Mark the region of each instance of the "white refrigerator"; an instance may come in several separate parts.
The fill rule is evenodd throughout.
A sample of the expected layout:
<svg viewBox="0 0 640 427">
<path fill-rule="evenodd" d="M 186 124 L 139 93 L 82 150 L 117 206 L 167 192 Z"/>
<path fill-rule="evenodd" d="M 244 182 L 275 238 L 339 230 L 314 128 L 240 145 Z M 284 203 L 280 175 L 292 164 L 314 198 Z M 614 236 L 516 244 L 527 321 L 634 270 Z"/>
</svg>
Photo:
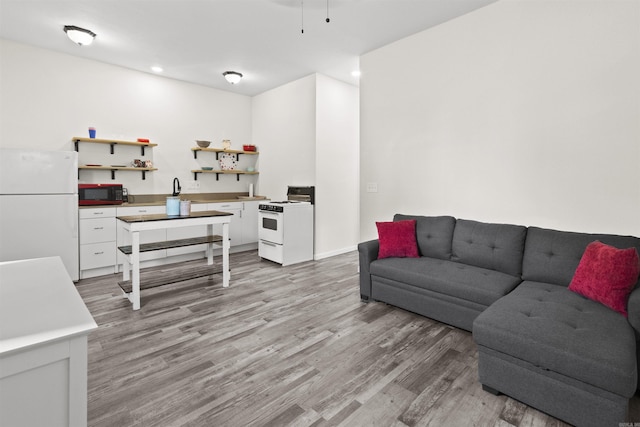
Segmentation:
<svg viewBox="0 0 640 427">
<path fill-rule="evenodd" d="M 55 256 L 60 256 L 72 280 L 79 281 L 78 201 L 78 166 L 77 153 L 73 151 L 42 151 L 2 148 L 0 152 L 0 261 L 5 261 Z"/>
</svg>

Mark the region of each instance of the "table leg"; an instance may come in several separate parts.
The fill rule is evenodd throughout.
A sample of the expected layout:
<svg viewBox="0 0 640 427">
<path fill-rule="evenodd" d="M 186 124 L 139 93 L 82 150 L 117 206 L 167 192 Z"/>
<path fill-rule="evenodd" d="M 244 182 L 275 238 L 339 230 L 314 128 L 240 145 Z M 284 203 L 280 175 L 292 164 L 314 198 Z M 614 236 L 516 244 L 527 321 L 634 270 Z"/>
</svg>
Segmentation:
<svg viewBox="0 0 640 427">
<path fill-rule="evenodd" d="M 131 241 L 132 247 L 131 262 L 133 267 L 132 276 L 132 296 L 133 310 L 140 310 L 140 231 L 135 231 L 131 233 Z"/>
<path fill-rule="evenodd" d="M 208 242 L 206 251 L 207 261 L 207 265 L 212 265 L 213 263 L 213 243 L 209 243 Z M 207 236 L 209 237 L 213 236 L 213 225 L 211 224 L 207 224 Z"/>
<path fill-rule="evenodd" d="M 223 275 L 223 287 L 228 287 L 230 278 L 229 261 L 229 250 L 230 246 L 229 235 L 229 223 L 223 223 L 222 230 L 223 228 L 223 244 L 222 253 L 223 263 L 222 267 Z"/>
<path fill-rule="evenodd" d="M 129 281 L 130 279 L 130 275 L 131 265 L 129 257 L 125 255 L 124 258 L 125 259 L 122 265 L 123 282 L 124 281 Z"/>
</svg>

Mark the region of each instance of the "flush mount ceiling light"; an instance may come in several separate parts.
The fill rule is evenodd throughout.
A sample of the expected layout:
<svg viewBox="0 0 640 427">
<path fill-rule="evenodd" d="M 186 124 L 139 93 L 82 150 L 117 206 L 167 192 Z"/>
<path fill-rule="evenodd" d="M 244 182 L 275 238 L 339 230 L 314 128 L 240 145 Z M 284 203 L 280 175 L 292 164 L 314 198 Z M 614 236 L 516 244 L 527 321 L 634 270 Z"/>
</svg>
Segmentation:
<svg viewBox="0 0 640 427">
<path fill-rule="evenodd" d="M 68 25 L 64 26 L 64 30 L 68 37 L 74 42 L 82 46 L 91 44 L 96 34 L 89 30 L 75 26 Z"/>
<path fill-rule="evenodd" d="M 241 73 L 233 71 L 226 71 L 222 73 L 222 74 L 229 83 L 234 84 L 239 83 L 243 76 Z"/>
</svg>

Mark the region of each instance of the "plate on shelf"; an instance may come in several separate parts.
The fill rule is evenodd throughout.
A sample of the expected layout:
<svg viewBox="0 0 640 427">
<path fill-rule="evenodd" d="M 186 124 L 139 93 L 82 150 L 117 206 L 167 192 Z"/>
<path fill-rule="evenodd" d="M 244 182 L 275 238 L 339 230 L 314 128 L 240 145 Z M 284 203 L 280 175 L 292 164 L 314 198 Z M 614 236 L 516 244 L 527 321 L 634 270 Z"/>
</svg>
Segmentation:
<svg viewBox="0 0 640 427">
<path fill-rule="evenodd" d="M 235 170 L 237 166 L 237 161 L 235 155 L 230 153 L 222 153 L 219 155 L 219 159 L 220 169 L 223 170 Z"/>
<path fill-rule="evenodd" d="M 93 167 L 99 167 L 103 165 L 99 164 L 86 164 L 86 166 Z"/>
<path fill-rule="evenodd" d="M 213 167 L 202 167 L 202 170 L 209 171 L 213 170 Z"/>
</svg>

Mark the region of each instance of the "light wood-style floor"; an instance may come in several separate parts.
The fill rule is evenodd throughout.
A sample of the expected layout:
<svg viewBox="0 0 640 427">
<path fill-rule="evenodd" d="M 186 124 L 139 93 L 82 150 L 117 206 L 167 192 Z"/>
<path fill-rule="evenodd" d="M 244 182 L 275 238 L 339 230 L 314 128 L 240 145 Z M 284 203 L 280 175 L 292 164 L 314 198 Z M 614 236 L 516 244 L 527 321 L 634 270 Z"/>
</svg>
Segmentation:
<svg viewBox="0 0 640 427">
<path fill-rule="evenodd" d="M 232 286 L 223 290 L 219 275 L 142 291 L 142 309 L 133 312 L 117 286 L 120 274 L 81 280 L 77 287 L 100 328 L 89 336 L 88 426 L 429 426 L 563 426 L 562 422 L 507 397 L 484 392 L 477 380 L 477 351 L 470 333 L 381 303 L 360 303 L 356 252 L 286 267 L 260 259 L 255 251 L 231 254 Z M 204 260 L 154 268 L 152 275 L 165 275 L 167 270 L 204 264 Z M 640 398 L 634 397 L 631 408 L 632 419 L 640 420 Z"/>
</svg>

